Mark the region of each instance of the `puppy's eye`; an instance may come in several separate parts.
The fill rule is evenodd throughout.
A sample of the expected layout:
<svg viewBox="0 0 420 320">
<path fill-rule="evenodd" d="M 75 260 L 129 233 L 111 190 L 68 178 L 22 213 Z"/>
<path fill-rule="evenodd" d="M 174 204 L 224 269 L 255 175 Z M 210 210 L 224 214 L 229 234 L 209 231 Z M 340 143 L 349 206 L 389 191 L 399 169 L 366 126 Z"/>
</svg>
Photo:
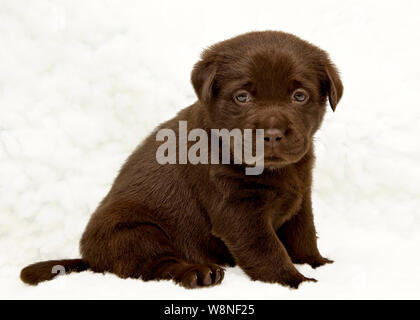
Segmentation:
<svg viewBox="0 0 420 320">
<path fill-rule="evenodd" d="M 299 103 L 305 102 L 307 99 L 307 95 L 304 91 L 300 90 L 296 90 L 293 94 L 293 100 Z"/>
<path fill-rule="evenodd" d="M 237 94 L 236 94 L 235 98 L 236 102 L 243 104 L 244 104 L 250 101 L 250 95 L 249 93 L 245 91 L 242 91 Z"/>
</svg>

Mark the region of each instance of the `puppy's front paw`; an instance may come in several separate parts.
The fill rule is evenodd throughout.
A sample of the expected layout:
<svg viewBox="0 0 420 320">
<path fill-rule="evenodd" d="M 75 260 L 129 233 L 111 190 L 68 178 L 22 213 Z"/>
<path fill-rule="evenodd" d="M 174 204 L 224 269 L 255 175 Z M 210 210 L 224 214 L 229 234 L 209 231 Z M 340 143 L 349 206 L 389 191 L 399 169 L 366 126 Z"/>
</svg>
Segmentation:
<svg viewBox="0 0 420 320">
<path fill-rule="evenodd" d="M 321 266 L 326 264 L 330 264 L 334 262 L 333 260 L 328 259 L 321 256 L 308 256 L 310 257 L 306 257 L 292 258 L 292 262 L 298 264 L 308 264 L 313 268 L 315 269 Z"/>
<path fill-rule="evenodd" d="M 327 264 L 331 264 L 335 261 L 322 257 L 320 257 L 308 263 L 312 266 L 311 267 L 315 269 L 323 265 Z"/>
<path fill-rule="evenodd" d="M 295 274 L 295 275 L 287 277 L 282 284 L 286 285 L 294 289 L 297 289 L 302 282 L 307 282 L 305 281 L 312 282 L 317 282 L 317 280 L 313 278 L 308 278 L 299 273 Z"/>
</svg>

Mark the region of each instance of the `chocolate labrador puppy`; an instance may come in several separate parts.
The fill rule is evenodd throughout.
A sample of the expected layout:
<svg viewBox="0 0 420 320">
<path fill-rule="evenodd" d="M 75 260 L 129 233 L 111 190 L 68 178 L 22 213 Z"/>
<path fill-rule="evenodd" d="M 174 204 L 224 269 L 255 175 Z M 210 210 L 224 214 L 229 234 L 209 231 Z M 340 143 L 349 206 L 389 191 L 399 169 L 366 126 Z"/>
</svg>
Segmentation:
<svg viewBox="0 0 420 320">
<path fill-rule="evenodd" d="M 293 265 L 306 263 L 315 268 L 333 261 L 323 258 L 318 250 L 311 203 L 311 185 L 314 156 L 313 136 L 320 126 L 326 110 L 326 100 L 335 109 L 343 93 L 343 86 L 336 68 L 326 52 L 290 34 L 272 31 L 248 33 L 219 43 L 204 51 L 200 60 L 193 69 L 191 79 L 199 101 L 179 112 L 176 117 L 159 126 L 134 152 L 126 161 L 109 192 L 92 215 L 80 242 L 82 259 L 60 260 L 35 263 L 21 270 L 21 279 L 30 285 L 55 278 L 54 267 L 61 266 L 65 272 L 80 271 L 88 269 L 98 272 L 111 272 L 123 278 L 140 278 L 144 280 L 170 279 L 187 288 L 210 286 L 221 283 L 224 275 L 223 266 L 239 265 L 251 279 L 280 284 L 296 288 L 304 281 L 316 281 L 302 275 Z M 188 121 L 188 129 L 199 128 L 208 132 L 212 129 L 264 129 L 264 165 L 261 174 L 248 175 L 243 171 L 247 164 L 183 163 L 161 165 L 155 156 L 162 143 L 156 136 L 160 129 L 171 129 L 178 137 L 180 121 Z"/>
</svg>

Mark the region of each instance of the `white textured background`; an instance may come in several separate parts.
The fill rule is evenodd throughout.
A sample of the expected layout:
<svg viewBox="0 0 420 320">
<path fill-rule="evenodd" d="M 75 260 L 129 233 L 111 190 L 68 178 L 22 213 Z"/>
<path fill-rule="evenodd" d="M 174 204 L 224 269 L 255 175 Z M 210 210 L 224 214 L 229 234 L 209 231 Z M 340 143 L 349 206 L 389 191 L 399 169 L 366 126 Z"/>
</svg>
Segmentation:
<svg viewBox="0 0 420 320">
<path fill-rule="evenodd" d="M 286 1 L 287 5 L 278 1 L 33 1 L 0 0 L 0 298 L 109 298 L 162 299 L 243 298 L 254 299 L 363 298 L 420 298 L 420 146 L 420 105 L 419 101 L 420 81 L 420 3 L 416 1 Z M 205 46 L 245 31 L 275 29 L 293 33 L 326 49 L 341 71 L 345 89 L 345 95 L 335 114 L 329 111 L 317 139 L 318 162 L 315 172 L 314 207 L 322 254 L 335 260 L 334 264 L 315 270 L 305 266 L 299 268 L 305 275 L 319 279 L 318 284 L 304 283 L 299 290 L 250 281 L 238 268 L 229 269 L 221 286 L 193 291 L 183 289 L 168 282 L 143 282 L 87 272 L 68 276 L 32 287 L 22 284 L 18 277 L 20 268 L 35 261 L 78 256 L 78 241 L 91 213 L 108 190 L 121 164 L 140 141 L 159 123 L 170 118 L 179 110 L 196 101 L 188 78 L 192 66 Z"/>
</svg>

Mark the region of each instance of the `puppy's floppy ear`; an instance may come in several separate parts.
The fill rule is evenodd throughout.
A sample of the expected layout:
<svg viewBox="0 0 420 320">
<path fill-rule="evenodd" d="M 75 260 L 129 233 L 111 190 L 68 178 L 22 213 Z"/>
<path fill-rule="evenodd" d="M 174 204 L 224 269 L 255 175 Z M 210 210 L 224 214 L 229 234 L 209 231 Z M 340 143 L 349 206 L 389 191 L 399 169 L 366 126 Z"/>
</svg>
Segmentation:
<svg viewBox="0 0 420 320">
<path fill-rule="evenodd" d="M 325 71 L 327 77 L 327 81 L 326 88 L 330 105 L 333 111 L 335 111 L 337 105 L 341 98 L 343 94 L 343 85 L 338 72 L 334 64 L 329 61 L 328 62 Z"/>
<path fill-rule="evenodd" d="M 213 97 L 214 91 L 214 84 L 216 76 L 216 63 L 212 61 L 208 61 L 204 59 L 196 63 L 193 69 L 191 76 L 191 81 L 195 91 L 201 103 L 205 105 L 209 104 Z"/>
</svg>

